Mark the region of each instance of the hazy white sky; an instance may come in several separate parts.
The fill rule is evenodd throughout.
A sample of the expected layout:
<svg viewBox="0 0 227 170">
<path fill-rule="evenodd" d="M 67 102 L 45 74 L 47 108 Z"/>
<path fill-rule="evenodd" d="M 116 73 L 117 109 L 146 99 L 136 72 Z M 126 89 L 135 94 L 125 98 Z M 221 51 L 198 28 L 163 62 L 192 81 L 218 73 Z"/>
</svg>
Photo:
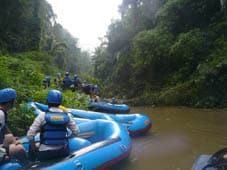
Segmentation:
<svg viewBox="0 0 227 170">
<path fill-rule="evenodd" d="M 103 37 L 106 33 L 108 26 L 111 22 L 111 18 L 112 19 L 120 18 L 120 15 L 118 11 L 118 6 L 121 4 L 122 0 L 46 0 L 51 4 L 54 11 L 57 16 L 57 22 L 59 23 L 73 35 L 74 37 L 79 38 L 79 45 L 82 49 L 87 50 L 93 51 L 95 46 L 98 46 L 100 43 L 98 39 L 99 37 Z"/>
</svg>

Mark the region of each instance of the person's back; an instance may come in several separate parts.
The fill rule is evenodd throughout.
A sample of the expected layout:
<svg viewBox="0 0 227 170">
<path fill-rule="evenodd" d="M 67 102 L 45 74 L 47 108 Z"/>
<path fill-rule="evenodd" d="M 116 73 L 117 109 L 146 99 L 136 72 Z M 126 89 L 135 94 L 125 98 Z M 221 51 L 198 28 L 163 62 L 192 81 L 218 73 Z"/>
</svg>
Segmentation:
<svg viewBox="0 0 227 170">
<path fill-rule="evenodd" d="M 79 83 L 78 76 L 75 74 L 73 78 L 72 85 L 73 83 L 73 90 L 74 90 L 78 89 Z"/>
<path fill-rule="evenodd" d="M 78 85 L 78 78 L 76 74 L 75 74 L 73 78 L 73 85 L 77 87 Z"/>
<path fill-rule="evenodd" d="M 83 88 L 83 91 L 85 94 L 92 95 L 93 87 L 93 85 L 91 84 L 87 84 L 89 85 L 85 85 Z"/>
<path fill-rule="evenodd" d="M 61 73 L 57 73 L 55 79 L 54 77 L 54 81 L 57 86 L 61 85 Z"/>
<path fill-rule="evenodd" d="M 43 88 L 46 89 L 47 88 L 47 84 L 46 79 L 43 79 L 42 82 Z"/>
<path fill-rule="evenodd" d="M 65 78 L 63 80 L 63 89 L 67 89 L 68 88 L 72 85 L 72 81 L 69 76 L 69 74 L 67 71 L 65 74 Z"/>
<path fill-rule="evenodd" d="M 47 75 L 46 80 L 47 87 L 50 87 L 51 83 L 51 78 L 52 77 L 48 76 Z"/>
<path fill-rule="evenodd" d="M 32 158 L 36 153 L 36 148 L 34 145 L 34 137 L 38 131 L 39 133 L 40 131 L 40 145 L 38 149 L 37 156 L 39 160 L 44 160 L 58 157 L 62 157 L 67 155 L 69 154 L 68 141 L 68 136 L 67 138 L 68 133 L 67 128 L 71 129 L 74 136 L 78 134 L 79 130 L 74 121 L 68 114 L 68 113 L 62 111 L 59 107 L 59 106 L 62 102 L 62 96 L 60 91 L 56 90 L 50 90 L 48 93 L 47 97 L 48 107 L 48 111 L 46 112 L 40 113 L 33 123 L 29 129 L 27 133 L 27 138 L 29 139 L 31 148 L 29 152 Z"/>
<path fill-rule="evenodd" d="M 68 76 L 64 78 L 63 82 L 66 88 L 67 87 L 71 87 L 69 86 L 73 83 L 72 82 L 71 80 Z"/>
<path fill-rule="evenodd" d="M 98 85 L 94 85 L 93 90 L 94 91 L 94 95 L 101 95 L 99 93 L 99 89 Z"/>
<path fill-rule="evenodd" d="M 50 107 L 48 111 L 46 112 L 44 116 L 45 124 L 41 127 L 40 140 L 40 144 L 38 158 L 41 160 L 46 160 L 44 159 L 59 157 L 68 155 L 68 144 L 67 133 L 68 135 L 67 129 L 67 125 L 69 122 L 69 117 L 67 113 L 61 111 L 59 108 L 55 107 Z"/>
<path fill-rule="evenodd" d="M 112 98 L 110 99 L 112 99 L 111 103 L 114 104 L 116 104 L 116 100 L 114 96 L 112 96 Z"/>
</svg>

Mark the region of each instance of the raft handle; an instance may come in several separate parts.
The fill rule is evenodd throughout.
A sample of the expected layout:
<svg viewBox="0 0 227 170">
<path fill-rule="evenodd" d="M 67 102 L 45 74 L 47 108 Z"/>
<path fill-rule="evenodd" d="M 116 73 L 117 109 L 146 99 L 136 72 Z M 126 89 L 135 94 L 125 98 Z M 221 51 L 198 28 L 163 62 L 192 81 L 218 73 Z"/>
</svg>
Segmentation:
<svg viewBox="0 0 227 170">
<path fill-rule="evenodd" d="M 76 170 L 84 170 L 84 167 L 81 162 L 76 162 Z"/>
</svg>

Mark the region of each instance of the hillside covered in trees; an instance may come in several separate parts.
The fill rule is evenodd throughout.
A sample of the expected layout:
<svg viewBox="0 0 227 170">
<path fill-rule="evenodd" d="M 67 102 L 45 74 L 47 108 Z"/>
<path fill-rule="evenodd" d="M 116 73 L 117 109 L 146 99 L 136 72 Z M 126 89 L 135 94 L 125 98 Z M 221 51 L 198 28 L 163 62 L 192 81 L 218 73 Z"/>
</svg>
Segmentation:
<svg viewBox="0 0 227 170">
<path fill-rule="evenodd" d="M 33 97 L 42 95 L 41 82 L 45 75 L 53 75 L 58 72 L 68 71 L 79 74 L 85 73 L 102 82 L 102 95 L 133 98 L 137 104 L 178 105 L 209 108 L 219 107 L 220 108 L 227 107 L 227 17 L 226 0 L 123 0 L 119 8 L 121 19 L 113 21 L 109 27 L 105 37 L 103 37 L 102 44 L 96 48 L 91 61 L 89 53 L 81 50 L 78 46 L 78 38 L 73 37 L 62 25 L 56 22 L 56 16 L 49 3 L 44 0 L 0 0 L 0 63 L 1 67 L 0 76 L 0 88 L 9 87 L 15 88 L 19 95 L 19 104 L 23 99 L 24 94 Z"/>
<path fill-rule="evenodd" d="M 52 81 L 57 72 L 63 73 L 68 70 L 71 74 L 75 74 L 89 73 L 90 69 L 90 62 L 89 53 L 81 50 L 78 46 L 78 39 L 72 36 L 68 31 L 64 29 L 62 25 L 56 22 L 56 16 L 53 11 L 51 6 L 44 0 L 1 0 L 0 3 L 0 89 L 8 87 L 14 88 L 17 92 L 17 101 L 16 108 L 9 115 L 9 123 L 10 128 L 18 135 L 24 135 L 29 126 L 32 122 L 34 118 L 33 114 L 25 109 L 23 105 L 29 99 L 45 103 L 47 91 L 50 89 L 57 88 L 54 84 L 48 89 L 43 89 L 42 84 L 42 80 L 48 75 L 52 75 Z M 86 96 L 78 96 L 77 93 L 69 91 L 64 91 L 63 105 L 70 107 L 86 109 Z"/>
<path fill-rule="evenodd" d="M 227 4 L 226 0 L 123 0 L 119 10 L 121 14 L 121 19 L 113 22 L 109 27 L 107 34 L 102 43 L 96 50 L 93 57 L 94 69 L 94 75 L 103 81 L 108 87 L 107 89 L 114 94 L 120 94 L 130 98 L 135 98 L 139 104 L 178 105 L 209 108 L 218 107 L 227 107 Z"/>
<path fill-rule="evenodd" d="M 83 72 L 87 72 L 89 69 L 89 55 L 87 52 L 83 52 L 78 46 L 78 39 L 71 36 L 69 32 L 62 27 L 62 25 L 56 22 L 56 16 L 52 10 L 52 7 L 44 0 L 1 0 L 0 5 L 0 53 L 1 55 L 21 52 L 36 51 L 42 52 L 48 54 L 47 56 L 43 58 L 43 61 L 53 59 L 53 65 L 60 69 L 78 73 Z"/>
</svg>

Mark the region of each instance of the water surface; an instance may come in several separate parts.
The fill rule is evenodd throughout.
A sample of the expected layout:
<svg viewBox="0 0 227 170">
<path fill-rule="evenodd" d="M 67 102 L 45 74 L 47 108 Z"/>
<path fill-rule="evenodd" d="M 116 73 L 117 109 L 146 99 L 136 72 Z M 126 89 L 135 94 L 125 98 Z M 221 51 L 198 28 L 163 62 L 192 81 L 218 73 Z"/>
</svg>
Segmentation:
<svg viewBox="0 0 227 170">
<path fill-rule="evenodd" d="M 224 147 L 227 146 L 227 110 L 221 110 L 194 109 L 182 107 L 160 107 L 155 108 L 149 107 L 135 107 L 131 109 L 131 113 L 142 113 L 147 115 L 152 119 L 153 125 L 152 129 L 144 136 L 137 137 L 132 139 L 133 146 L 132 153 L 128 160 L 122 162 L 109 169 L 124 170 L 190 170 L 196 158 L 201 154 L 211 154 Z"/>
</svg>

